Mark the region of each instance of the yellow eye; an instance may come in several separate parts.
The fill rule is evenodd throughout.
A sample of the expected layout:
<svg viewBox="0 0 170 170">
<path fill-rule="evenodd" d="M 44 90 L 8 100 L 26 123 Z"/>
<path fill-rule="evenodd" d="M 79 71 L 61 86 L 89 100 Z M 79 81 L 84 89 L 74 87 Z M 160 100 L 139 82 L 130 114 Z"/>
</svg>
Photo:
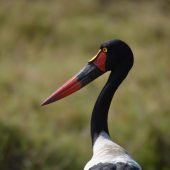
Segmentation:
<svg viewBox="0 0 170 170">
<path fill-rule="evenodd" d="M 104 47 L 102 50 L 103 50 L 103 52 L 107 53 L 107 48 Z"/>
</svg>

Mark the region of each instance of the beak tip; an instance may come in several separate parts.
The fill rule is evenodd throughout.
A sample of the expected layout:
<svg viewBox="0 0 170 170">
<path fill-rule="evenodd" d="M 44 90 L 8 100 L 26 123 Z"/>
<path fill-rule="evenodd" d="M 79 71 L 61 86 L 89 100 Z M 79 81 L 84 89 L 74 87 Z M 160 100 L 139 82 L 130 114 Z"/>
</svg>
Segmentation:
<svg viewBox="0 0 170 170">
<path fill-rule="evenodd" d="M 53 102 L 55 102 L 50 100 L 51 99 L 46 99 L 46 100 L 42 102 L 41 106 L 44 106 L 49 104 Z"/>
<path fill-rule="evenodd" d="M 54 102 L 58 100 L 59 99 L 53 96 L 55 95 L 53 95 L 51 96 L 42 102 L 41 106 L 44 106 Z"/>
<path fill-rule="evenodd" d="M 43 101 L 45 102 L 41 103 L 41 106 L 44 106 L 48 104 L 47 101 Z"/>
</svg>

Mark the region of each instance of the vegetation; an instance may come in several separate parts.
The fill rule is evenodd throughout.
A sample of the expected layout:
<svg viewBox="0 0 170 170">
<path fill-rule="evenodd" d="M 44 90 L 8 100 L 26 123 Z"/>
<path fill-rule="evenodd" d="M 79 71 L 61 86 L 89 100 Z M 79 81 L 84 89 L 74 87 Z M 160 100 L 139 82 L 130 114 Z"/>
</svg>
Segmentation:
<svg viewBox="0 0 170 170">
<path fill-rule="evenodd" d="M 96 53 L 101 42 L 106 40 L 115 38 L 124 40 L 129 44 L 133 50 L 135 58 L 134 66 L 128 77 L 123 83 L 116 94 L 110 110 L 109 119 L 109 125 L 112 137 L 115 141 L 127 149 L 142 166 L 144 170 L 169 170 L 170 166 L 170 133 L 169 129 L 170 117 L 170 109 L 169 105 L 170 99 L 170 70 L 169 68 L 170 60 L 169 56 L 170 52 L 169 43 L 170 45 L 170 0 L 133 1 L 89 0 L 57 1 L 53 0 L 49 1 L 43 0 L 32 1 L 24 0 L 16 0 L 10 1 L 0 0 L 0 7 L 0 125 L 0 170 L 78 170 L 82 169 L 91 156 L 90 125 L 90 117 L 92 108 L 97 97 L 108 76 L 108 74 L 100 78 L 82 90 L 71 96 L 54 104 L 44 107 L 40 106 L 41 102 L 58 87 L 74 74 Z"/>
</svg>

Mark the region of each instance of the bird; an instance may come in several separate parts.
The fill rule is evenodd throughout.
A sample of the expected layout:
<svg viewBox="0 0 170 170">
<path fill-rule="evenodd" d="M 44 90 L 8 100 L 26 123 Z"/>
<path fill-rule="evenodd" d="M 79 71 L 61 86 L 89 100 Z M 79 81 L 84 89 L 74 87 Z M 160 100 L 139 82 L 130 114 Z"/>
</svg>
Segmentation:
<svg viewBox="0 0 170 170">
<path fill-rule="evenodd" d="M 63 85 L 45 100 L 41 105 L 45 105 L 59 100 L 77 91 L 108 71 L 110 71 L 109 77 L 107 81 L 99 95 L 95 103 L 91 116 L 91 138 L 93 150 L 93 154 L 91 159 L 87 163 L 84 168 L 84 170 L 142 170 L 141 166 L 131 157 L 127 150 L 122 147 L 113 141 L 112 140 L 109 132 L 108 125 L 108 114 L 111 102 L 114 95 L 117 89 L 124 79 L 125 79 L 133 65 L 134 61 L 133 53 L 131 49 L 128 44 L 121 40 L 117 39 L 112 39 L 114 40 L 109 40 L 101 44 L 97 53 L 80 71 Z"/>
</svg>

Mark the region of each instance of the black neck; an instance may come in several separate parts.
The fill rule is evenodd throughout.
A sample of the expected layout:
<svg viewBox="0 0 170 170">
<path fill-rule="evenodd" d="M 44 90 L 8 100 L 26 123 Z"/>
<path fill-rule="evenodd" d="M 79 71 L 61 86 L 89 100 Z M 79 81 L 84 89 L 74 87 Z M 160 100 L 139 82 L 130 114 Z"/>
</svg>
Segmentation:
<svg viewBox="0 0 170 170">
<path fill-rule="evenodd" d="M 96 139 L 102 131 L 106 132 L 109 136 L 108 124 L 107 121 L 108 117 L 108 113 L 111 101 L 116 90 L 120 84 L 126 76 L 128 72 L 127 70 L 118 70 L 115 72 L 110 74 L 109 78 L 106 84 L 98 97 L 93 110 L 91 120 L 91 135 L 92 143 L 93 145 Z"/>
</svg>

